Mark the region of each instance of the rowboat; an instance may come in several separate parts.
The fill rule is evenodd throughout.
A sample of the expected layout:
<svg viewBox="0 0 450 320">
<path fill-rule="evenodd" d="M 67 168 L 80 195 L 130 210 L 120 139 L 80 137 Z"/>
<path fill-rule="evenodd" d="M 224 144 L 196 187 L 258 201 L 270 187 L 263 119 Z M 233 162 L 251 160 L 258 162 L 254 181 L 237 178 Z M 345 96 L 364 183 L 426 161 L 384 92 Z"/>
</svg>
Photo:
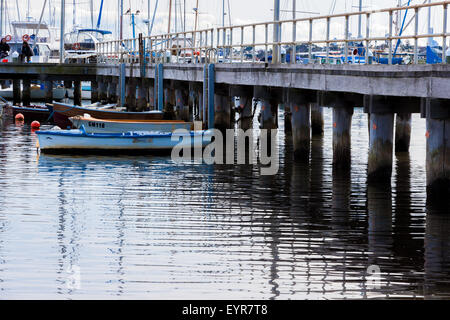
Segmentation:
<svg viewBox="0 0 450 320">
<path fill-rule="evenodd" d="M 77 116 L 69 118 L 75 128 L 80 129 L 83 125 L 87 133 L 119 133 L 135 131 L 142 132 L 148 131 L 155 132 L 153 131 L 162 132 L 172 132 L 180 129 L 191 130 L 193 125 L 191 122 L 177 121 L 151 120 L 107 120 L 97 119 L 87 116 Z"/>
<path fill-rule="evenodd" d="M 98 108 L 94 108 L 84 107 L 60 103 L 55 103 L 53 104 L 47 104 L 47 106 L 53 115 L 53 119 L 58 126 L 62 128 L 67 128 L 73 126 L 68 117 L 83 116 L 88 113 L 92 118 L 107 120 L 163 120 L 164 113 L 160 111 L 142 112 L 126 112 L 115 110 L 109 110 Z"/>
<path fill-rule="evenodd" d="M 118 153 L 120 154 L 165 152 L 172 150 L 176 146 L 188 148 L 202 148 L 211 142 L 213 131 L 184 131 L 184 133 L 144 132 L 112 133 L 87 133 L 83 128 L 75 130 L 61 130 L 37 131 L 38 141 L 38 146 L 43 153 L 62 153 L 77 154 L 81 153 L 102 154 Z"/>
</svg>

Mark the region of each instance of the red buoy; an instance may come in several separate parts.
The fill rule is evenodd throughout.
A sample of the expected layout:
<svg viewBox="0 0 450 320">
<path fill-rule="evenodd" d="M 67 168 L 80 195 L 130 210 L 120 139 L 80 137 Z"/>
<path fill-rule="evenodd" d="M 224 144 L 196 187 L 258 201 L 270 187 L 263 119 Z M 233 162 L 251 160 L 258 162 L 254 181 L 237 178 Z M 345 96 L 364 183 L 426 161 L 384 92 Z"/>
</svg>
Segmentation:
<svg viewBox="0 0 450 320">
<path fill-rule="evenodd" d="M 24 121 L 24 115 L 20 113 L 18 113 L 17 115 L 16 113 L 15 120 L 18 121 Z"/>
<path fill-rule="evenodd" d="M 41 125 L 40 124 L 38 121 L 33 121 L 31 124 L 31 128 L 35 130 L 40 128 Z"/>
</svg>

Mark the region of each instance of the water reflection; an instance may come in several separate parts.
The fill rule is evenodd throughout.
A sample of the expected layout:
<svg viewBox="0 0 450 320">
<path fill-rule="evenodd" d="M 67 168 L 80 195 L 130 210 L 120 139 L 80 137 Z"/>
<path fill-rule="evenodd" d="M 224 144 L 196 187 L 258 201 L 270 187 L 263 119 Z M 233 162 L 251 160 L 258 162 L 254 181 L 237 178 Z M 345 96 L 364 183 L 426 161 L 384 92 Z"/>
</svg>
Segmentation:
<svg viewBox="0 0 450 320">
<path fill-rule="evenodd" d="M 36 156 L 35 138 L 27 126 L 18 127 L 13 124 L 0 126 L 0 186 L 3 195 L 0 199 L 0 298 L 27 298 L 39 296 L 43 298 L 138 298 L 283 299 L 410 297 L 447 297 L 449 291 L 449 221 L 442 211 L 426 208 L 424 165 L 421 161 L 425 141 L 413 142 L 411 155 L 397 154 L 392 185 L 368 186 L 365 179 L 367 163 L 367 117 L 356 109 L 352 131 L 352 171 L 333 170 L 331 144 L 331 110 L 325 109 L 325 136 L 312 141 L 310 165 L 293 162 L 291 137 L 279 134 L 280 171 L 276 176 L 261 176 L 259 164 L 238 166 L 174 165 L 168 157 L 94 157 Z M 371 288 L 367 282 L 367 269 L 377 265 L 381 271 L 380 288 Z M 80 269 L 80 287 L 74 286 L 71 270 Z M 424 123 L 414 117 L 413 130 L 424 130 Z"/>
</svg>

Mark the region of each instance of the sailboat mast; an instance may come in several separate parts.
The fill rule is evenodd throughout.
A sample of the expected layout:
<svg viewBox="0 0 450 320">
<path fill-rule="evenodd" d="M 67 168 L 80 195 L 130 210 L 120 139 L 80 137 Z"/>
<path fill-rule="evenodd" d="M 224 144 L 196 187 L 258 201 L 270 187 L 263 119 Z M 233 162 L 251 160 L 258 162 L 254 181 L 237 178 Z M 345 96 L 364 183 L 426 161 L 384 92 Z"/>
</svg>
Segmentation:
<svg viewBox="0 0 450 320">
<path fill-rule="evenodd" d="M 22 20 L 21 19 L 19 7 L 18 2 L 18 0 L 16 0 L 16 6 L 18 18 L 18 21 Z"/>
<path fill-rule="evenodd" d="M 64 36 L 65 30 L 64 32 L 65 26 L 65 0 L 61 0 L 61 17 L 60 36 L 60 63 L 63 63 L 64 55 Z"/>
<path fill-rule="evenodd" d="M 152 1 L 148 0 L 148 10 L 147 14 L 148 18 L 148 29 L 147 34 L 149 38 L 150 36 L 150 31 L 151 25 L 150 21 L 151 17 L 151 2 Z"/>
<path fill-rule="evenodd" d="M 431 7 L 432 6 L 428 7 L 428 34 L 432 34 L 433 32 L 432 28 L 431 27 Z M 431 48 L 432 44 L 433 38 L 428 38 L 428 46 L 430 46 Z M 431 0 L 428 0 L 429 5 L 431 2 Z"/>
<path fill-rule="evenodd" d="M 1 0 L 0 9 L 0 36 L 3 36 L 3 24 L 4 8 L 4 0 Z"/>
<path fill-rule="evenodd" d="M 94 28 L 94 13 L 93 0 L 90 0 L 90 5 L 91 21 L 91 27 Z"/>
<path fill-rule="evenodd" d="M 171 27 L 171 23 L 172 7 L 172 0 L 170 0 L 169 5 L 169 17 L 168 28 L 168 32 L 170 35 Z"/>
<path fill-rule="evenodd" d="M 358 39 L 361 39 L 362 37 L 362 15 L 360 14 L 358 18 Z M 362 12 L 362 0 L 359 0 L 359 12 Z"/>
<path fill-rule="evenodd" d="M 73 27 L 75 27 L 76 23 L 76 0 L 73 0 Z"/>
</svg>

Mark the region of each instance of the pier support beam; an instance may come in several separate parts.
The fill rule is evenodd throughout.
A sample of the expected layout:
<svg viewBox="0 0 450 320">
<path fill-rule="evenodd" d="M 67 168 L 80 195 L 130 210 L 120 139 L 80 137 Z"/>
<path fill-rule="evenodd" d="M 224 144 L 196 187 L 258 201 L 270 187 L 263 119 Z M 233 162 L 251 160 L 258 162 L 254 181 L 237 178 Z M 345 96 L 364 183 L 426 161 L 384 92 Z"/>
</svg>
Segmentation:
<svg viewBox="0 0 450 320">
<path fill-rule="evenodd" d="M 140 82 L 139 86 L 137 90 L 138 94 L 136 105 L 137 107 L 137 111 L 141 112 L 147 110 L 148 104 L 147 98 L 148 94 L 148 83 L 145 79 L 141 79 Z"/>
<path fill-rule="evenodd" d="M 126 84 L 126 105 L 127 111 L 131 111 L 132 112 L 136 111 L 136 82 L 135 78 L 129 78 Z"/>
<path fill-rule="evenodd" d="M 313 103 L 311 106 L 311 123 L 312 135 L 315 136 L 323 136 L 324 132 L 324 127 L 323 108 L 317 103 Z"/>
<path fill-rule="evenodd" d="M 80 106 L 82 105 L 82 92 L 81 81 L 74 81 L 74 104 Z"/>
<path fill-rule="evenodd" d="M 230 91 L 228 86 L 223 86 L 215 85 L 214 103 L 215 111 L 214 116 L 215 128 L 219 130 L 224 131 L 231 128 L 231 102 Z"/>
<path fill-rule="evenodd" d="M 284 105 L 283 103 L 284 113 L 284 122 L 285 134 L 292 134 L 292 117 L 291 106 L 289 103 L 285 103 Z"/>
<path fill-rule="evenodd" d="M 448 207 L 450 192 L 450 115 L 449 100 L 439 99 L 423 99 L 422 108 L 422 117 L 427 119 L 427 130 L 426 134 L 427 140 L 427 154 L 426 158 L 427 176 L 427 184 L 428 202 L 432 205 L 443 205 Z"/>
<path fill-rule="evenodd" d="M 97 82 L 98 80 L 98 88 L 99 96 L 99 100 L 102 104 L 106 104 L 108 101 L 108 85 L 107 80 L 103 77 L 98 77 Z"/>
<path fill-rule="evenodd" d="M 109 83 L 108 88 L 108 100 L 107 98 L 108 103 L 112 104 L 116 104 L 118 101 L 118 80 L 113 77 L 107 82 Z"/>
<path fill-rule="evenodd" d="M 406 113 L 404 114 L 397 114 L 396 121 L 395 145 L 395 152 L 409 152 L 411 136 L 411 130 L 412 118 L 411 114 Z"/>
<path fill-rule="evenodd" d="M 148 86 L 149 102 L 148 100 L 150 110 L 156 110 L 157 108 L 155 96 L 155 93 L 154 80 L 149 79 L 149 88 Z"/>
<path fill-rule="evenodd" d="M 230 95 L 235 97 L 239 97 L 239 107 L 237 108 L 239 115 L 238 127 L 243 130 L 246 131 L 253 128 L 253 101 L 254 91 L 253 87 L 249 86 L 230 86 Z"/>
<path fill-rule="evenodd" d="M 99 102 L 98 86 L 98 82 L 96 81 L 91 81 L 91 103 L 93 104 Z"/>
<path fill-rule="evenodd" d="M 368 95 L 364 97 L 364 111 L 369 114 L 369 132 L 370 144 L 368 170 L 368 182 L 383 182 L 388 183 L 391 181 L 393 162 L 393 153 L 394 139 L 393 135 L 394 127 L 394 114 L 404 114 L 420 112 L 421 108 L 421 100 L 418 98 L 411 98 Z"/>
<path fill-rule="evenodd" d="M 20 80 L 13 80 L 13 104 L 15 105 L 19 105 L 21 102 L 21 84 Z"/>
<path fill-rule="evenodd" d="M 345 169 L 349 169 L 351 166 L 351 134 L 352 118 L 354 111 L 353 107 L 334 107 L 333 110 L 333 164 L 336 168 Z"/>
<path fill-rule="evenodd" d="M 310 158 L 311 142 L 311 117 L 310 119 L 311 110 L 310 105 L 313 100 L 309 92 L 304 92 L 297 90 L 290 90 L 289 96 L 291 115 L 292 132 L 294 152 L 294 159 L 301 161 L 308 162 Z"/>
<path fill-rule="evenodd" d="M 175 112 L 174 110 L 176 98 L 175 100 L 175 90 L 169 87 L 170 86 L 165 86 L 164 91 L 164 100 L 163 98 L 164 104 L 164 113 L 169 114 L 171 118 L 175 118 Z"/>
<path fill-rule="evenodd" d="M 278 107 L 280 102 L 283 102 L 283 91 L 277 88 L 261 87 L 254 87 L 254 97 L 260 100 L 261 108 L 260 121 L 260 128 L 269 130 L 274 129 L 278 129 Z"/>
<path fill-rule="evenodd" d="M 393 160 L 393 140 L 394 118 L 394 114 L 392 113 L 380 114 L 374 113 L 370 115 L 370 140 L 368 166 L 368 182 L 389 182 L 392 176 Z"/>
<path fill-rule="evenodd" d="M 52 103 L 53 101 L 53 81 L 45 81 L 45 102 L 48 103 Z"/>
<path fill-rule="evenodd" d="M 31 103 L 31 81 L 28 79 L 24 79 L 23 82 L 23 93 L 22 91 L 23 97 L 23 105 L 25 106 L 29 106 Z"/>
<path fill-rule="evenodd" d="M 190 116 L 189 115 L 188 94 L 186 90 L 179 88 L 181 89 L 175 89 L 175 100 L 176 112 L 176 116 L 178 120 L 189 121 Z"/>
</svg>

